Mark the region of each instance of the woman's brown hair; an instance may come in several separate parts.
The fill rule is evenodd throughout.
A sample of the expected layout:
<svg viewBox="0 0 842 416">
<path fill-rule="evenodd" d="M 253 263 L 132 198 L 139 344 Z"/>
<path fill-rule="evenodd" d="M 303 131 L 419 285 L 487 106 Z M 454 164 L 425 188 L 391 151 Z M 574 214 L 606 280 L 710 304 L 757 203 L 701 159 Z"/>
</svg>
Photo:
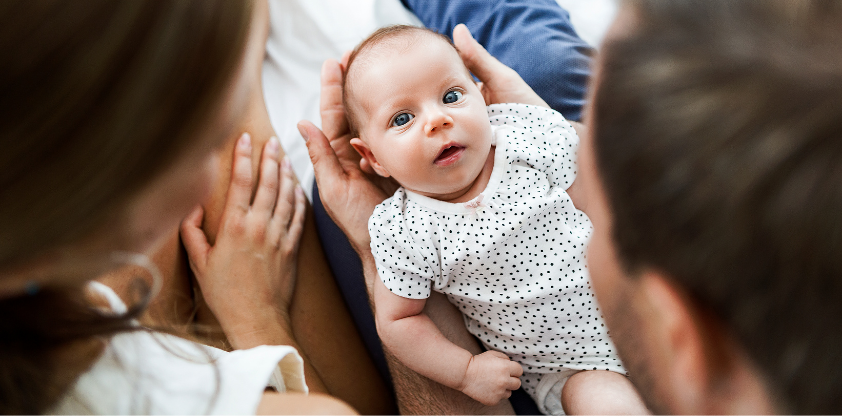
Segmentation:
<svg viewBox="0 0 842 416">
<path fill-rule="evenodd" d="M 69 245 L 86 237 L 107 221 L 130 197 L 190 149 L 207 145 L 198 134 L 222 106 L 222 99 L 241 61 L 252 12 L 252 2 L 223 0 L 133 1 L 93 0 L 78 1 L 10 0 L 0 3 L 0 57 L 0 141 L 0 273 L 11 265 L 53 248 Z M 42 413 L 57 401 L 72 380 L 58 376 L 61 368 L 51 357 L 74 341 L 130 329 L 129 319 L 141 311 L 142 304 L 126 316 L 112 317 L 98 313 L 83 302 L 79 289 L 44 288 L 38 293 L 0 301 L 0 413 Z"/>
<path fill-rule="evenodd" d="M 781 0 L 628 0 L 635 26 L 628 33 L 605 43 L 591 122 L 598 170 L 606 191 L 613 218 L 613 236 L 620 258 L 631 273 L 647 268 L 664 272 L 723 324 L 756 365 L 784 413 L 839 414 L 842 408 L 842 241 L 842 2 Z"/>
</svg>

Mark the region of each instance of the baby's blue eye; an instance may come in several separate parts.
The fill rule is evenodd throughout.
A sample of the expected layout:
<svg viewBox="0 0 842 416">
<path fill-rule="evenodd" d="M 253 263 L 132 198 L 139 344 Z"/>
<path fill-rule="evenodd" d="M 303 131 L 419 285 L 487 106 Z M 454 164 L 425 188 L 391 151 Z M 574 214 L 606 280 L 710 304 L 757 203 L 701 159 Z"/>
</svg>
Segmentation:
<svg viewBox="0 0 842 416">
<path fill-rule="evenodd" d="M 455 90 L 447 92 L 443 98 L 443 103 L 448 104 L 453 103 L 459 101 L 462 97 L 463 96 L 462 92 L 461 92 L 457 90 Z"/>
<path fill-rule="evenodd" d="M 414 115 L 407 113 L 400 113 L 392 119 L 391 125 L 396 127 L 404 125 L 410 121 L 414 118 Z"/>
</svg>

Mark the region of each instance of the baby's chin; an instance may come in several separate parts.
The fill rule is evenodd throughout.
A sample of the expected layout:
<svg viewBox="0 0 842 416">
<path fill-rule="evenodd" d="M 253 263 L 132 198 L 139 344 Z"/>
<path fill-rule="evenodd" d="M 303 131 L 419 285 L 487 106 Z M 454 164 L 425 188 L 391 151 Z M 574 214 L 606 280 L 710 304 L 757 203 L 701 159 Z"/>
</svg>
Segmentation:
<svg viewBox="0 0 842 416">
<path fill-rule="evenodd" d="M 443 201 L 449 201 L 453 199 L 459 198 L 468 192 L 472 187 L 476 178 L 463 181 L 457 181 L 456 183 L 448 184 L 451 186 L 441 186 L 441 184 L 429 184 L 426 186 L 404 187 L 416 193 L 435 199 Z"/>
</svg>

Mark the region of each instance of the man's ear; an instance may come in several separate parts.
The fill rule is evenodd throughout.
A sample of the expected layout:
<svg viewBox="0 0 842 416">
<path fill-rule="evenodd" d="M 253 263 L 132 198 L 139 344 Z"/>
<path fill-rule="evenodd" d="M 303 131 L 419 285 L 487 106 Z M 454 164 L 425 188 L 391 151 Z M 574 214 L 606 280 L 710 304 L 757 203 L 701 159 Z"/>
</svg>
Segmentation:
<svg viewBox="0 0 842 416">
<path fill-rule="evenodd" d="M 652 358 L 662 360 L 660 377 L 666 377 L 662 384 L 671 390 L 666 395 L 671 397 L 668 412 L 676 414 L 775 414 L 775 407 L 761 376 L 738 342 L 731 337 L 720 320 L 698 303 L 684 290 L 663 274 L 649 271 L 642 274 L 640 287 L 650 313 L 650 349 L 657 349 L 661 356 Z"/>
<path fill-rule="evenodd" d="M 389 172 L 380 164 L 367 144 L 359 138 L 353 138 L 349 141 L 352 146 L 361 156 L 360 167 L 364 172 L 369 172 L 368 166 L 375 171 L 374 172 L 383 177 L 390 177 Z"/>
<path fill-rule="evenodd" d="M 696 414 L 709 413 L 704 409 L 710 409 L 710 390 L 712 375 L 706 350 L 707 332 L 700 322 L 697 309 L 690 298 L 668 278 L 657 272 L 647 271 L 641 275 L 640 287 L 644 298 L 651 313 L 650 320 L 652 338 L 647 342 L 659 344 L 651 347 L 662 356 L 652 358 L 662 361 L 661 366 L 663 372 L 659 376 L 666 377 L 662 384 L 670 389 L 669 396 L 672 397 L 669 412 L 676 414 Z"/>
</svg>

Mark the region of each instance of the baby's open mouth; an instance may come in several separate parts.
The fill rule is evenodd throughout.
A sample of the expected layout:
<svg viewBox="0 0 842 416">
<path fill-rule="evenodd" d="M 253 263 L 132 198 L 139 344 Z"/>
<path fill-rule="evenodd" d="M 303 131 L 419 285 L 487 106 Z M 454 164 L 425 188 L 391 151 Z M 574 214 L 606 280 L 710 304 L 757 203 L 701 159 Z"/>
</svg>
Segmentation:
<svg viewBox="0 0 842 416">
<path fill-rule="evenodd" d="M 450 145 L 444 147 L 440 153 L 434 161 L 435 164 L 443 166 L 449 165 L 457 160 L 465 149 L 465 147 L 457 145 Z"/>
</svg>

